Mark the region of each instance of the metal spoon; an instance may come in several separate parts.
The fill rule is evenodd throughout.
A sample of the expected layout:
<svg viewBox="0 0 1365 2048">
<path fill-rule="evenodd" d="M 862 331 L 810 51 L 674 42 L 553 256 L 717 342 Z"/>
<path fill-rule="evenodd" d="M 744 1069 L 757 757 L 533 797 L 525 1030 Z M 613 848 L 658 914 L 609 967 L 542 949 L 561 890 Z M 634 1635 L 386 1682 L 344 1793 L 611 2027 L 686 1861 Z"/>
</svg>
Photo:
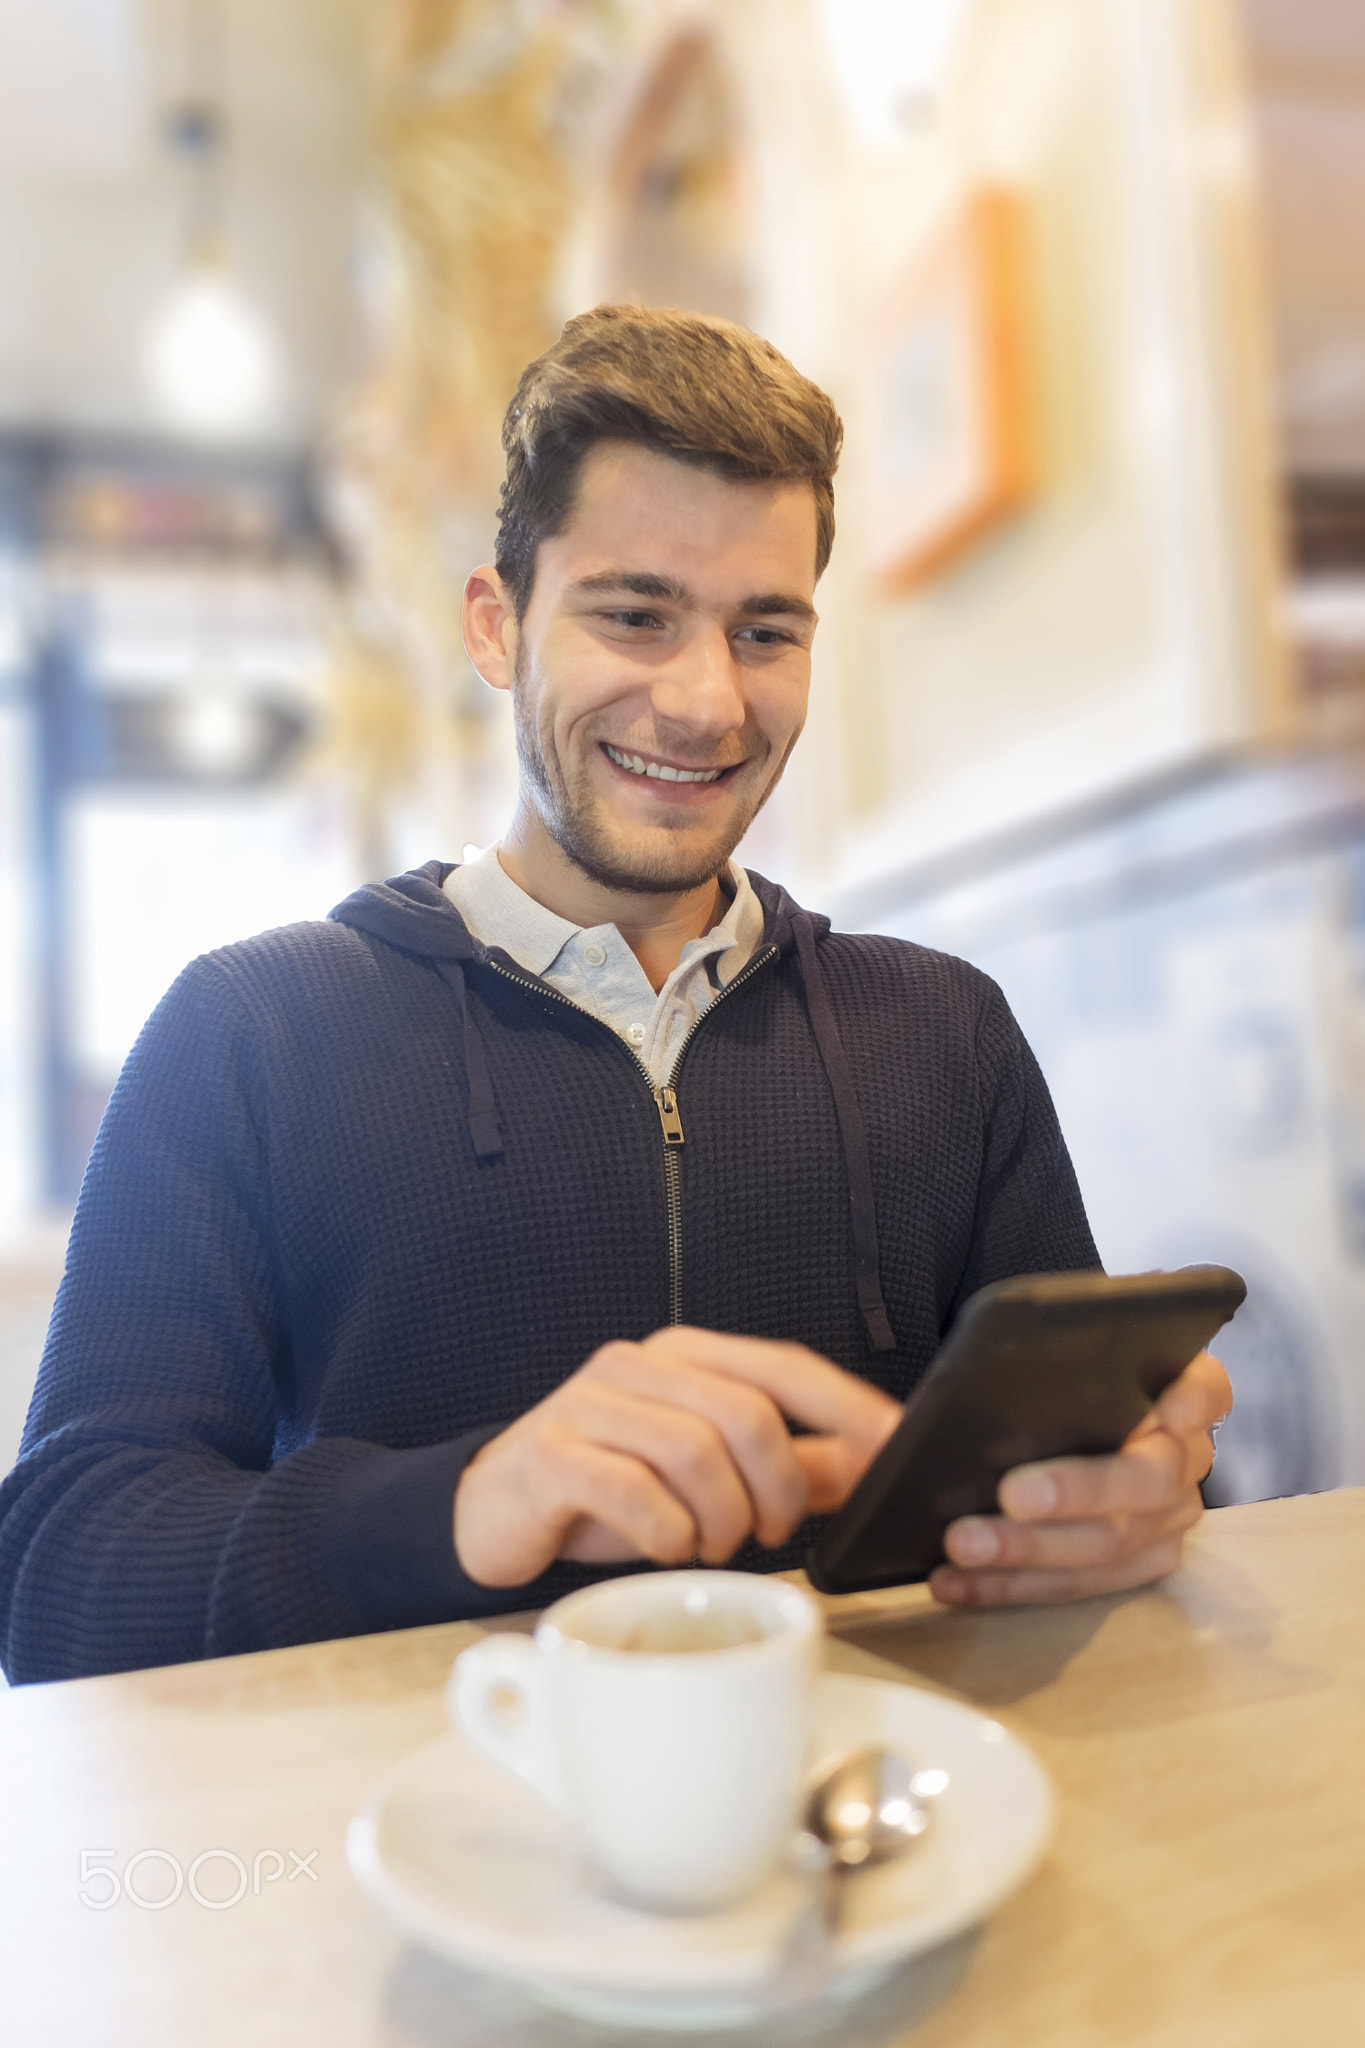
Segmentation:
<svg viewBox="0 0 1365 2048">
<path fill-rule="evenodd" d="M 929 1827 L 930 1809 L 912 1788 L 912 1767 L 902 1755 L 873 1745 L 843 1755 L 821 1774 L 808 1795 L 795 1855 L 808 1880 L 808 1896 L 785 1938 L 777 1966 L 777 1992 L 784 2002 L 814 1999 L 826 1988 L 833 1969 L 846 1878 L 851 1872 L 890 1860 L 910 1849 Z"/>
</svg>

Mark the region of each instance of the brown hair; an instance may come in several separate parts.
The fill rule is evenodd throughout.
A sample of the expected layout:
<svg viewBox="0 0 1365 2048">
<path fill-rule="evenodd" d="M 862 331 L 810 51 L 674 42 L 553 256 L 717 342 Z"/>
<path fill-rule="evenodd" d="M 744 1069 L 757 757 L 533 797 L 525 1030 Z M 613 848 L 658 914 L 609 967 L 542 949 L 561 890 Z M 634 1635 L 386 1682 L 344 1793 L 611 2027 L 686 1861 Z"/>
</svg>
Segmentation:
<svg viewBox="0 0 1365 2048">
<path fill-rule="evenodd" d="M 634 442 L 732 478 L 765 481 L 810 480 L 816 502 L 816 577 L 828 563 L 834 535 L 833 477 L 842 444 L 843 426 L 829 398 L 768 343 L 737 323 L 698 314 L 605 304 L 567 321 L 557 342 L 524 370 L 503 422 L 502 441 L 507 460 L 494 562 L 521 619 L 531 598 L 539 542 L 564 530 L 572 513 L 581 463 L 596 444 L 613 439 Z"/>
</svg>

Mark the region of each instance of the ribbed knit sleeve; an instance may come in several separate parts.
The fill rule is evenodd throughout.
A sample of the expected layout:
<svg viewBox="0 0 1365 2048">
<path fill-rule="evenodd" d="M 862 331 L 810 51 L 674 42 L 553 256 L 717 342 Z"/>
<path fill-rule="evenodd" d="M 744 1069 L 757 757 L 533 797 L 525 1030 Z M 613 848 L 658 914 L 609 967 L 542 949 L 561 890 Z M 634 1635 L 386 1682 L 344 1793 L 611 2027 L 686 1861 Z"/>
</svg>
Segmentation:
<svg viewBox="0 0 1365 2048">
<path fill-rule="evenodd" d="M 970 1251 L 952 1305 L 952 1314 L 981 1286 L 1023 1273 L 1092 1269 L 1100 1266 L 1074 1170 L 1044 1077 L 999 988 L 983 976 L 975 979 L 981 998 L 976 1034 L 977 1073 L 983 1131 L 983 1149 Z"/>
<path fill-rule="evenodd" d="M 291 1377 L 290 1337 L 279 1296 L 280 1265 L 270 1204 L 272 1136 L 257 1076 L 252 1024 L 225 976 L 207 959 L 188 968 L 149 1021 L 121 1077 L 91 1157 L 19 1461 L 0 1491 L 0 1652 L 13 1681 L 124 1669 L 473 1614 L 509 1604 L 463 1577 L 450 1534 L 453 1492 L 465 1462 L 499 1425 L 485 1425 L 451 1440 L 405 1450 L 329 1436 L 278 1455 Z"/>
</svg>

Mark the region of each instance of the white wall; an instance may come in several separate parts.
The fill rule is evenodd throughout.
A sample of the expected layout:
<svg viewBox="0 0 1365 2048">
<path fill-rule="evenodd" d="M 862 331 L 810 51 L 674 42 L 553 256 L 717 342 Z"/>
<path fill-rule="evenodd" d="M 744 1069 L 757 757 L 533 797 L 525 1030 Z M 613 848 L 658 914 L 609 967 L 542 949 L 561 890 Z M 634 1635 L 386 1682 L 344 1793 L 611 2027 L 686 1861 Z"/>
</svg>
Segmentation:
<svg viewBox="0 0 1365 2048">
<path fill-rule="evenodd" d="M 840 402 L 850 429 L 839 485 L 839 546 L 824 584 L 813 724 L 764 833 L 800 889 L 825 896 L 1008 825 L 1208 753 L 1282 732 L 1289 713 L 1274 619 L 1277 578 L 1272 450 L 1267 423 L 1264 331 L 1255 258 L 1255 190 L 1237 45 L 1226 0 L 976 0 L 933 118 L 895 145 L 859 135 L 838 95 L 817 11 L 750 0 L 722 14 L 754 151 L 755 320 Z M 1025 196 L 1034 225 L 1030 316 L 1042 461 L 1037 500 L 911 595 L 887 604 L 869 589 L 863 488 L 877 420 L 867 410 L 862 338 L 935 213 L 958 191 L 979 180 L 1008 182 Z"/>
</svg>

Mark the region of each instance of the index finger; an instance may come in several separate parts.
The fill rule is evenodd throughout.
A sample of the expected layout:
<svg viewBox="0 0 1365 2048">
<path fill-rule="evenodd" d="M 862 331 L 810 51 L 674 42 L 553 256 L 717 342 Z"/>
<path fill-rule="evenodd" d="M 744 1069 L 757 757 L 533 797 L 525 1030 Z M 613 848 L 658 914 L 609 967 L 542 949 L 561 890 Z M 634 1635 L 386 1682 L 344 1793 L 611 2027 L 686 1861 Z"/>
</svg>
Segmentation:
<svg viewBox="0 0 1365 2048">
<path fill-rule="evenodd" d="M 797 1342 L 735 1335 L 688 1326 L 669 1326 L 644 1340 L 644 1349 L 665 1352 L 677 1360 L 740 1379 L 766 1393 L 786 1416 L 822 1434 L 845 1438 L 861 1447 L 879 1447 L 900 1419 L 901 1405 L 885 1392 Z"/>
<path fill-rule="evenodd" d="M 1122 1450 L 1112 1455 L 1066 1457 L 1018 1467 L 1003 1477 L 998 1488 L 999 1507 L 1011 1520 L 1027 1522 L 1155 1512 L 1166 1508 L 1187 1483 L 1184 1448 L 1180 1440 L 1161 1428 L 1130 1439 Z"/>
</svg>

